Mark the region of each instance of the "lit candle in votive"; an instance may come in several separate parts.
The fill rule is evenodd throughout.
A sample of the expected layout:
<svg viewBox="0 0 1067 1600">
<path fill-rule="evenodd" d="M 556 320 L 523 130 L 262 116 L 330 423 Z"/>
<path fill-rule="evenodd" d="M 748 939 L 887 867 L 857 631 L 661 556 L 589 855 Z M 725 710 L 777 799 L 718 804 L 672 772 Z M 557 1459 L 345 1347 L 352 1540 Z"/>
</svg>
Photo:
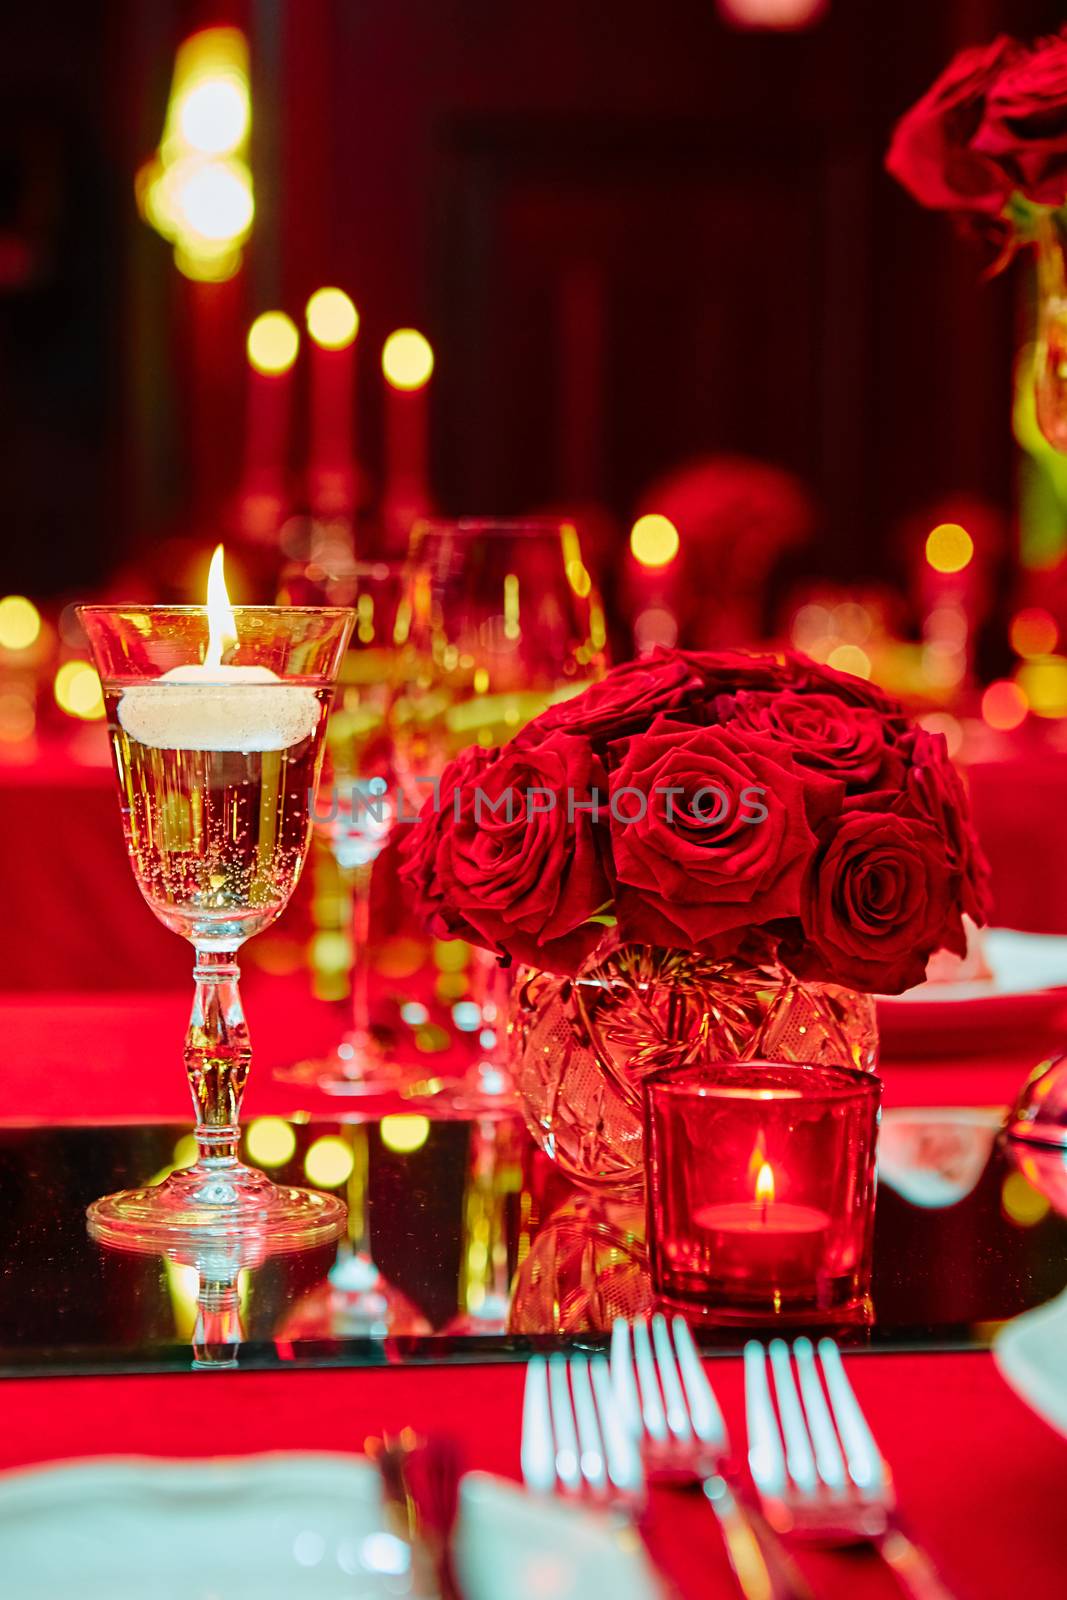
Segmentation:
<svg viewBox="0 0 1067 1600">
<path fill-rule="evenodd" d="M 810 1206 L 778 1201 L 773 1167 L 765 1160 L 759 1166 L 752 1200 L 707 1205 L 693 1211 L 693 1224 L 708 1235 L 707 1250 L 713 1272 L 742 1277 L 753 1287 L 764 1285 L 772 1289 L 813 1278 L 819 1264 L 830 1219 L 826 1211 Z"/>
<path fill-rule="evenodd" d="M 285 750 L 312 735 L 318 723 L 321 708 L 312 688 L 283 682 L 267 666 L 223 664 L 222 656 L 238 644 L 237 622 L 226 591 L 222 545 L 217 546 L 212 559 L 207 588 L 208 643 L 203 662 L 173 667 L 152 682 L 128 688 L 118 703 L 118 720 L 130 737 L 149 748 L 257 753 Z"/>
</svg>

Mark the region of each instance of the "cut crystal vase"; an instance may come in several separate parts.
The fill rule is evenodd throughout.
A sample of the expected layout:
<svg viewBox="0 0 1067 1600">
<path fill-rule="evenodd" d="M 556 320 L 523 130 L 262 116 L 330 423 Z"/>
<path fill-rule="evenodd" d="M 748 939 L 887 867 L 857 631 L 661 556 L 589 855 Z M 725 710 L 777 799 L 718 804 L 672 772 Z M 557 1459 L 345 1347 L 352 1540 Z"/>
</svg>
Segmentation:
<svg viewBox="0 0 1067 1600">
<path fill-rule="evenodd" d="M 1037 260 L 1037 340 L 1034 374 L 1036 415 L 1042 434 L 1060 453 L 1067 453 L 1067 207 L 1041 215 L 1036 232 Z"/>
<path fill-rule="evenodd" d="M 608 936 L 573 978 L 522 969 L 513 990 L 511 1028 L 514 1074 L 530 1131 L 546 1154 L 575 1182 L 616 1195 L 638 1194 L 644 1183 L 642 1081 L 646 1074 L 703 1060 L 760 1059 L 799 1064 L 846 1065 L 873 1071 L 879 1052 L 874 998 L 831 984 L 803 982 L 772 960 L 761 964 L 718 960 L 696 953 L 620 942 Z"/>
</svg>

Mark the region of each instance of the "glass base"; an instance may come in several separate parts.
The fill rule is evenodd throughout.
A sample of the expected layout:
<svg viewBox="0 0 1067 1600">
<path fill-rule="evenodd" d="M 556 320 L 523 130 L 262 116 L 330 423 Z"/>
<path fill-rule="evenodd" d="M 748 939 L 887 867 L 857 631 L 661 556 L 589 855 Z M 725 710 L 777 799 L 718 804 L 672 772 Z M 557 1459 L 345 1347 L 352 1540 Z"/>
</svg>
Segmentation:
<svg viewBox="0 0 1067 1600">
<path fill-rule="evenodd" d="M 175 1245 L 192 1248 L 235 1240 L 263 1240 L 271 1252 L 305 1248 L 335 1240 L 346 1230 L 347 1208 L 337 1196 L 276 1184 L 257 1170 L 236 1162 L 201 1162 L 177 1170 L 159 1184 L 123 1191 L 97 1200 L 87 1210 L 90 1235 L 100 1242 L 130 1248 L 157 1248 L 162 1251 Z"/>
<path fill-rule="evenodd" d="M 371 1032 L 360 1033 L 352 1032 L 339 1045 L 333 1055 L 317 1065 L 315 1082 L 325 1093 L 340 1096 L 385 1095 L 397 1092 L 401 1087 L 405 1073 L 396 1061 L 390 1047 L 392 1041 Z"/>
</svg>

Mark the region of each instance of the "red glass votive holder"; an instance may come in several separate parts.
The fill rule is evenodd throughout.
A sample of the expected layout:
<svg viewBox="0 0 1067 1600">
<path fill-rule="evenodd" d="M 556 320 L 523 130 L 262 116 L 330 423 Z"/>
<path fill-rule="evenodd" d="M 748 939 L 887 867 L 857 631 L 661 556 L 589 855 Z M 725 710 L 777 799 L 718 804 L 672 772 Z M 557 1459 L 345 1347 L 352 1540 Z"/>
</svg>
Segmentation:
<svg viewBox="0 0 1067 1600">
<path fill-rule="evenodd" d="M 875 1160 L 881 1083 L 874 1074 L 846 1067 L 750 1062 L 710 1062 L 652 1073 L 644 1081 L 648 1240 L 653 1286 L 658 1295 L 719 1322 L 756 1323 L 779 1318 L 800 1321 L 847 1318 L 863 1311 L 869 1293 L 876 1179 Z"/>
</svg>

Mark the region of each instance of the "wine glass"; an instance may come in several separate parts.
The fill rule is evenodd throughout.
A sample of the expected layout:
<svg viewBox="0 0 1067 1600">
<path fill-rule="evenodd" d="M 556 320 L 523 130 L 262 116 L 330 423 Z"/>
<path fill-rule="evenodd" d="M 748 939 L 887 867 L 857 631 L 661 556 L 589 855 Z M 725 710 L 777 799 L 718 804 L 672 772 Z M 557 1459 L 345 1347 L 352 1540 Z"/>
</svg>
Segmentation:
<svg viewBox="0 0 1067 1600">
<path fill-rule="evenodd" d="M 604 613 L 583 560 L 575 524 L 549 519 L 423 521 L 412 531 L 404 613 L 406 640 L 403 669 L 392 711 L 395 761 L 408 815 L 429 799 L 446 763 L 466 746 L 503 744 L 550 704 L 573 695 L 604 674 L 605 664 Z M 471 972 L 472 998 L 480 1007 L 483 1025 L 476 1034 L 483 1053 L 459 1085 L 444 1089 L 459 1110 L 500 1103 L 509 1086 L 501 1052 L 507 977 L 488 954 L 476 950 Z"/>
<path fill-rule="evenodd" d="M 311 1066 L 319 1086 L 333 1094 L 381 1094 L 397 1087 L 398 1073 L 386 1034 L 371 1026 L 369 944 L 372 877 L 375 863 L 390 835 L 396 811 L 389 709 L 403 620 L 405 566 L 403 562 L 356 563 L 351 572 L 356 623 L 340 672 L 340 685 L 327 730 L 325 799 L 316 807 L 315 819 L 351 889 L 353 962 L 351 972 L 352 1025 L 329 1060 Z"/>
<path fill-rule="evenodd" d="M 287 1248 L 321 1243 L 344 1231 L 345 1207 L 336 1197 L 277 1184 L 238 1159 L 240 1108 L 252 1054 L 240 997 L 236 953 L 246 939 L 272 924 L 284 909 L 300 875 L 310 839 L 312 802 L 320 771 L 328 709 L 354 616 L 347 608 L 228 607 L 219 547 L 209 581 L 208 606 L 83 606 L 78 609 L 101 677 L 127 846 L 138 887 L 160 922 L 189 940 L 195 951 L 193 1009 L 185 1044 L 185 1062 L 196 1115 L 197 1160 L 160 1182 L 97 1199 L 88 1212 L 93 1237 L 112 1244 L 216 1241 L 258 1235 Z"/>
</svg>

